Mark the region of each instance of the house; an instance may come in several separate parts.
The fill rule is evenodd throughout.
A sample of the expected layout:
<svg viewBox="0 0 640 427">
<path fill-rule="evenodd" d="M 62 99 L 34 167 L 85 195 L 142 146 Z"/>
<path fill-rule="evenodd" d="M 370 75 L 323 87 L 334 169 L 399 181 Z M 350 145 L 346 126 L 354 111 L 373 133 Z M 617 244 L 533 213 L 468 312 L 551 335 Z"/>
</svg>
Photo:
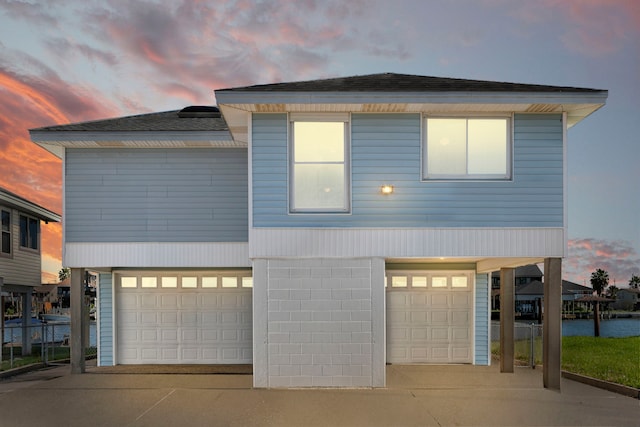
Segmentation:
<svg viewBox="0 0 640 427">
<path fill-rule="evenodd" d="M 31 296 L 35 287 L 39 286 L 41 281 L 41 222 L 60 222 L 61 216 L 5 189 L 0 187 L 1 242 L 0 253 L 0 288 L 2 315 L 0 321 L 4 326 L 5 299 L 10 296 L 12 300 L 16 296 L 20 299 L 21 310 L 23 318 L 31 319 L 32 309 L 32 300 Z M 30 334 L 26 333 L 28 322 L 22 321 L 23 331 L 22 354 L 31 354 Z"/>
<path fill-rule="evenodd" d="M 64 160 L 64 265 L 72 268 L 72 302 L 84 268 L 98 272 L 99 364 L 200 363 L 252 363 L 254 387 L 384 387 L 386 363 L 462 363 L 482 365 L 490 364 L 490 273 L 501 270 L 502 302 L 513 301 L 514 268 L 544 261 L 546 303 L 544 385 L 559 389 L 561 260 L 567 253 L 566 167 L 567 129 L 604 105 L 608 91 L 383 73 L 360 76 L 215 90 L 218 107 L 204 107 L 30 130 L 32 140 Z M 513 313 L 503 310 L 501 371 L 513 372 Z M 83 372 L 81 353 L 73 353 L 72 371 Z"/>
<path fill-rule="evenodd" d="M 543 297 L 543 282 L 537 280 L 526 284 L 516 285 L 515 294 L 515 310 L 518 316 L 522 318 L 532 318 L 539 319 L 540 315 Z M 580 298 L 586 296 L 591 296 L 593 293 L 593 289 L 570 281 L 562 280 L 562 307 L 563 317 L 575 317 L 576 301 Z"/>
<path fill-rule="evenodd" d="M 613 309 L 632 310 L 640 310 L 640 289 L 636 288 L 622 288 L 617 291 L 616 296 L 616 300 L 613 304 Z"/>
</svg>

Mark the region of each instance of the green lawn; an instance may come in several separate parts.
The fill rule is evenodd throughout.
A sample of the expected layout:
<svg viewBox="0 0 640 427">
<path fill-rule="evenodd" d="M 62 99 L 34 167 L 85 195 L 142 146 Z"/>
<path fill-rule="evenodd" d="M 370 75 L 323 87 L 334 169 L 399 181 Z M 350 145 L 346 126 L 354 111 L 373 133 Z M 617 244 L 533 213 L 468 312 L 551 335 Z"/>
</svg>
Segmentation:
<svg viewBox="0 0 640 427">
<path fill-rule="evenodd" d="M 13 364 L 12 366 L 10 360 L 11 354 L 11 348 L 7 347 L 3 347 L 2 357 L 2 361 L 0 365 L 0 372 L 5 370 L 42 362 L 42 359 L 40 345 L 34 344 L 32 347 L 32 355 L 22 356 L 21 351 L 21 347 L 13 347 Z M 70 351 L 69 347 L 55 347 L 48 349 L 47 359 L 50 361 L 70 359 Z M 86 352 L 87 356 L 94 355 L 96 354 L 96 347 L 89 347 Z"/>
<path fill-rule="evenodd" d="M 616 383 L 640 389 L 640 337 L 613 338 L 574 336 L 562 338 L 562 370 Z M 515 341 L 515 357 L 517 361 L 528 364 L 530 359 L 530 340 Z M 542 338 L 537 338 L 534 345 L 536 364 L 542 364 Z M 495 357 L 500 355 L 499 342 L 492 342 L 492 353 Z"/>
<path fill-rule="evenodd" d="M 567 371 L 636 388 L 640 388 L 640 337 L 614 338 L 573 336 L 575 337 L 563 337 L 562 356 L 562 368 Z"/>
</svg>

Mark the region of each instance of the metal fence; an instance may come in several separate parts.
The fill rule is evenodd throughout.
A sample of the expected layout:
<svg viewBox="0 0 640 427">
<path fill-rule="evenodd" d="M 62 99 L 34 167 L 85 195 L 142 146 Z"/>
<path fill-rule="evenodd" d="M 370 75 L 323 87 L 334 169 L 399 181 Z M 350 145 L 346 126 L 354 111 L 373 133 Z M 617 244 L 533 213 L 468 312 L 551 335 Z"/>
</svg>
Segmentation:
<svg viewBox="0 0 640 427">
<path fill-rule="evenodd" d="M 4 331 L 2 339 L 2 350 L 0 354 L 0 370 L 4 370 L 27 364 L 40 362 L 47 365 L 67 363 L 70 356 L 70 323 L 58 322 L 39 322 L 30 324 L 25 327 L 20 323 L 8 323 L 4 325 Z M 97 355 L 97 343 L 94 322 L 89 329 L 88 346 L 85 352 L 88 358 Z M 24 351 L 25 340 L 22 339 L 24 330 L 29 335 L 31 351 Z"/>
<path fill-rule="evenodd" d="M 543 325 L 535 323 L 524 323 L 518 322 L 514 324 L 514 358 L 523 364 L 532 368 L 542 363 L 542 347 Z M 492 346 L 492 352 L 495 356 L 500 354 L 500 324 L 497 322 L 492 322 L 491 328 Z"/>
</svg>

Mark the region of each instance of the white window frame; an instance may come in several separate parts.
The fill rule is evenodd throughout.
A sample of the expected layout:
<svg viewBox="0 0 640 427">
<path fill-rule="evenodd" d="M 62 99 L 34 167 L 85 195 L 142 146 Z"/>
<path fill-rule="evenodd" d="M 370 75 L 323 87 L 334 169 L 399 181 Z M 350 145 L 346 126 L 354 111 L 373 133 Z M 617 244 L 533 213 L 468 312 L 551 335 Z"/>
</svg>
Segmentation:
<svg viewBox="0 0 640 427">
<path fill-rule="evenodd" d="M 429 114 L 422 117 L 422 136 L 421 140 L 422 160 L 422 181 L 480 181 L 484 180 L 491 181 L 508 181 L 512 180 L 513 174 L 513 114 L 491 114 L 439 115 Z M 506 120 L 506 136 L 507 140 L 506 145 L 506 174 L 500 174 L 430 174 L 428 168 L 428 119 L 464 119 L 468 120 L 479 119 L 502 119 Z M 467 165 L 468 163 L 468 149 L 467 151 Z"/>
<path fill-rule="evenodd" d="M 290 113 L 288 119 L 288 129 L 289 171 L 288 176 L 289 214 L 349 214 L 351 211 L 351 162 L 350 158 L 351 142 L 351 122 L 349 113 Z M 294 125 L 296 121 L 309 122 L 344 122 L 344 196 L 343 207 L 338 209 L 328 208 L 295 208 L 295 174 Z"/>
</svg>

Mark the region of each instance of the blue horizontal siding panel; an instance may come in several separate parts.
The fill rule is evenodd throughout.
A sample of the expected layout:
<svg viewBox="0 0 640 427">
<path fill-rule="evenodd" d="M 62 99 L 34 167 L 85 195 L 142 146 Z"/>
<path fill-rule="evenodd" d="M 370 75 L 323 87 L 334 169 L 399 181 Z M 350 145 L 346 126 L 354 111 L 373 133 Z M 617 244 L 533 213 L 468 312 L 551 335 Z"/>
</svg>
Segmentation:
<svg viewBox="0 0 640 427">
<path fill-rule="evenodd" d="M 490 329 L 489 324 L 490 320 L 489 311 L 489 285 L 488 274 L 476 274 L 475 295 L 475 320 L 474 324 L 475 332 L 475 365 L 489 365 L 491 352 L 489 346 L 490 341 L 489 337 Z"/>
<path fill-rule="evenodd" d="M 559 227 L 563 226 L 563 129 L 561 114 L 518 114 L 514 116 L 513 165 L 512 179 L 505 181 L 434 181 L 422 180 L 421 149 L 421 114 L 351 114 L 351 182 L 352 208 L 350 214 L 288 214 L 288 165 L 287 116 L 283 114 L 254 114 L 252 128 L 253 192 L 253 219 L 255 227 Z M 378 188 L 383 184 L 392 184 L 395 188 L 394 194 L 382 197 Z"/>
<path fill-rule="evenodd" d="M 114 326 L 113 317 L 113 288 L 112 275 L 109 273 L 99 273 L 98 296 L 97 300 L 99 307 L 99 316 L 98 320 L 99 328 L 98 332 L 99 360 L 100 366 L 111 366 L 114 364 L 113 351 Z"/>
<path fill-rule="evenodd" d="M 65 163 L 65 208 L 66 225 L 65 234 L 67 242 L 248 242 L 248 181 L 247 150 L 239 148 L 219 149 L 189 149 L 67 149 Z"/>
</svg>

